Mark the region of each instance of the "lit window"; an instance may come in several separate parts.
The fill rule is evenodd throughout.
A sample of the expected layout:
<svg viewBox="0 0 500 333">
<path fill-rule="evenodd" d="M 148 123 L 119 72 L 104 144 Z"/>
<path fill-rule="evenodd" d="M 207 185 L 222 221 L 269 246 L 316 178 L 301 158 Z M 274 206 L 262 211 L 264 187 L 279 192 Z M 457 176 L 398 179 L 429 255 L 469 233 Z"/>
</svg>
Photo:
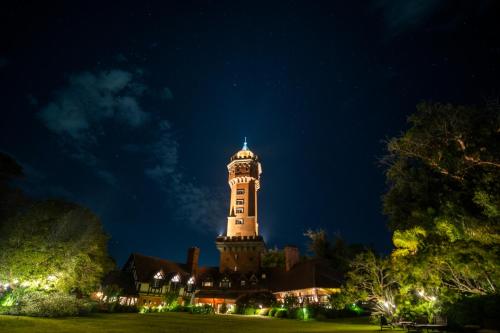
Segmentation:
<svg viewBox="0 0 500 333">
<path fill-rule="evenodd" d="M 203 287 L 211 287 L 213 286 L 213 282 L 211 281 L 203 281 L 202 284 Z"/>
<path fill-rule="evenodd" d="M 229 279 L 226 277 L 225 277 L 221 280 L 220 285 L 220 287 L 224 288 L 228 288 L 231 287 L 231 283 Z"/>
<path fill-rule="evenodd" d="M 176 275 L 173 277 L 172 276 L 171 282 L 178 283 L 180 281 L 180 277 L 178 274 Z"/>
<path fill-rule="evenodd" d="M 243 189 L 237 189 L 236 193 L 237 195 L 241 195 L 245 194 L 245 190 Z"/>
<path fill-rule="evenodd" d="M 244 224 L 244 220 L 242 219 L 236 219 L 235 222 L 235 224 Z"/>
<path fill-rule="evenodd" d="M 245 280 L 241 280 L 241 286 L 245 286 L 246 282 Z"/>
<path fill-rule="evenodd" d="M 244 211 L 245 210 L 241 207 L 237 207 L 239 208 L 236 208 L 236 213 L 243 213 Z"/>
<path fill-rule="evenodd" d="M 236 205 L 244 205 L 244 200 L 243 199 L 240 199 L 236 200 Z"/>
<path fill-rule="evenodd" d="M 152 287 L 155 288 L 159 288 L 161 287 L 161 283 L 164 277 L 162 271 L 159 271 L 154 275 L 153 280 Z"/>
<path fill-rule="evenodd" d="M 194 284 L 195 282 L 195 280 L 193 276 L 191 277 L 190 277 L 187 283 L 190 284 Z"/>
</svg>

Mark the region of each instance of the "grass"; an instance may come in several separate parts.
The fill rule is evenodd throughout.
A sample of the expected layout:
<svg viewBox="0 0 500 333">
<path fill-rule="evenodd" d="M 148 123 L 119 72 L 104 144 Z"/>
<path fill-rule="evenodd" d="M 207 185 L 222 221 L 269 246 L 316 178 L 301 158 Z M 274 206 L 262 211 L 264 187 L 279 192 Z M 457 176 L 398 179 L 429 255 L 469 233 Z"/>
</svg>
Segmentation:
<svg viewBox="0 0 500 333">
<path fill-rule="evenodd" d="M 151 314 L 97 314 L 85 317 L 65 318 L 57 319 L 5 316 L 0 315 L 0 332 L 17 333 L 21 332 L 36 333 L 56 333 L 61 332 L 84 333 L 91 333 L 95 332 L 104 333 L 134 332 L 149 333 L 172 332 L 179 333 L 188 332 L 192 333 L 229 332 L 235 332 L 242 333 L 246 332 L 263 333 L 267 332 L 278 333 L 305 332 L 332 332 L 336 333 L 369 332 L 379 330 L 378 326 L 370 324 L 367 318 L 343 319 L 328 321 L 303 321 L 250 316 L 193 315 L 186 313 L 155 313 Z"/>
</svg>

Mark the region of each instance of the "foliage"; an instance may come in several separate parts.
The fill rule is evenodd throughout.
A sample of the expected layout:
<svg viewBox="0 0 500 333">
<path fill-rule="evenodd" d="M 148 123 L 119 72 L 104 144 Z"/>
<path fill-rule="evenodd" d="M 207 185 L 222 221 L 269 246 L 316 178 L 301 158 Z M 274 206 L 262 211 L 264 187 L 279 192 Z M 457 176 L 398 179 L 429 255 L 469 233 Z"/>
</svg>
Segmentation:
<svg viewBox="0 0 500 333">
<path fill-rule="evenodd" d="M 366 247 L 358 244 L 347 244 L 339 234 L 335 234 L 334 238 L 330 240 L 326 232 L 326 231 L 322 229 L 316 230 L 309 230 L 303 235 L 310 239 L 308 247 L 310 252 L 317 258 L 320 258 L 328 260 L 333 268 L 340 273 L 344 273 L 348 271 L 351 260 L 353 260 L 356 255 L 366 250 Z"/>
<path fill-rule="evenodd" d="M 268 316 L 273 317 L 274 317 L 276 313 L 279 309 L 279 308 L 274 307 L 270 309 L 268 313 Z"/>
<path fill-rule="evenodd" d="M 449 325 L 455 328 L 469 324 L 475 325 L 479 325 L 483 327 L 494 328 L 498 328 L 498 315 L 500 312 L 500 295 L 482 296 L 476 296 L 464 297 L 454 302 L 445 305 L 445 312 L 447 316 Z"/>
<path fill-rule="evenodd" d="M 354 302 L 355 298 L 354 296 L 350 294 L 346 290 L 338 293 L 329 294 L 328 299 L 329 303 L 332 309 L 338 310 L 342 310 L 346 308 L 346 307 Z"/>
<path fill-rule="evenodd" d="M 377 257 L 371 250 L 357 255 L 351 264 L 351 269 L 347 275 L 348 279 L 345 291 L 358 300 L 368 301 L 373 304 L 373 310 L 372 314 L 375 316 L 383 315 L 389 318 L 394 315 L 395 305 L 395 296 L 398 290 L 398 282 L 393 270 L 391 262 L 388 258 L 383 258 Z"/>
<path fill-rule="evenodd" d="M 291 294 L 287 294 L 284 298 L 284 302 L 283 302 L 285 307 L 290 308 L 296 307 L 300 305 L 300 303 L 298 297 Z"/>
<path fill-rule="evenodd" d="M 279 318 L 287 318 L 288 312 L 288 310 L 286 309 L 280 309 L 282 308 L 279 309 L 275 312 L 274 317 Z"/>
<path fill-rule="evenodd" d="M 14 216 L 20 208 L 28 204 L 29 200 L 22 192 L 20 189 L 13 187 L 11 183 L 16 180 L 24 178 L 24 173 L 22 167 L 10 156 L 0 152 L 0 225 L 9 217 Z"/>
<path fill-rule="evenodd" d="M 272 268 L 277 267 L 284 268 L 285 266 L 285 260 L 284 251 L 280 251 L 280 250 L 276 248 L 274 249 L 270 249 L 266 252 L 264 254 L 262 257 L 261 262 L 261 266 L 264 268 Z"/>
<path fill-rule="evenodd" d="M 488 295 L 497 294 L 500 281 L 500 273 L 496 265 L 500 260 L 500 162 L 500 113 L 498 105 L 483 107 L 482 108 L 422 103 L 417 108 L 417 112 L 409 118 L 410 128 L 402 135 L 387 142 L 389 155 L 383 160 L 388 164 L 387 177 L 390 188 L 384 198 L 384 210 L 389 217 L 390 226 L 394 233 L 393 240 L 396 249 L 393 253 L 395 264 L 399 269 L 401 283 L 407 291 L 424 287 L 433 289 L 448 301 L 467 295 Z"/>
<path fill-rule="evenodd" d="M 207 304 L 203 304 L 205 305 L 198 306 L 194 306 L 190 307 L 190 312 L 193 314 L 213 314 L 214 312 L 214 311 L 213 307 Z"/>
<path fill-rule="evenodd" d="M 221 307 L 220 308 L 219 312 L 223 314 L 227 313 L 228 309 L 228 308 L 226 303 L 222 303 Z"/>
<path fill-rule="evenodd" d="M 179 293 L 176 291 L 170 291 L 166 293 L 165 294 L 163 298 L 164 302 L 168 308 L 173 307 L 174 307 L 179 304 L 178 303 Z"/>
<path fill-rule="evenodd" d="M 237 307 L 252 307 L 257 308 L 261 306 L 266 307 L 271 306 L 276 303 L 276 299 L 274 295 L 270 292 L 251 292 L 253 293 L 248 293 L 241 296 L 236 300 Z"/>
<path fill-rule="evenodd" d="M 99 219 L 89 210 L 78 205 L 62 201 L 49 200 L 34 203 L 23 212 L 7 220 L 5 224 L 0 225 L 0 282 L 9 282 L 14 288 L 19 286 L 48 291 L 55 290 L 62 292 L 75 292 L 87 294 L 97 289 L 103 275 L 112 268 L 113 263 L 107 254 L 107 238 L 102 229 Z"/>
<path fill-rule="evenodd" d="M 17 288 L 4 297 L 5 298 L 15 299 L 11 306 L 6 306 L 5 314 L 47 317 L 53 317 L 72 316 L 86 314 L 90 312 L 95 308 L 95 304 L 84 299 L 78 299 L 73 295 L 57 292 L 47 292 Z"/>
<path fill-rule="evenodd" d="M 267 308 L 263 308 L 256 311 L 256 314 L 263 316 L 268 316 L 271 309 L 272 308 L 265 307 Z"/>
</svg>

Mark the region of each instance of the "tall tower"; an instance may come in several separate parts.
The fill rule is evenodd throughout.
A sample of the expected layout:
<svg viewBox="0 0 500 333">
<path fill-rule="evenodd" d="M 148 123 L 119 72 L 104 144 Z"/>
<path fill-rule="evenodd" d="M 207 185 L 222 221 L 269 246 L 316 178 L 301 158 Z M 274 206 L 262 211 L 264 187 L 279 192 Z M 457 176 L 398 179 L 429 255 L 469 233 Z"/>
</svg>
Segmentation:
<svg viewBox="0 0 500 333">
<path fill-rule="evenodd" d="M 220 271 L 239 271 L 243 273 L 256 272 L 260 269 L 260 254 L 265 248 L 264 242 L 258 231 L 258 204 L 257 195 L 260 188 L 260 176 L 262 172 L 262 168 L 257 155 L 248 149 L 246 138 L 242 149 L 231 157 L 230 162 L 227 166 L 229 175 L 228 182 L 231 190 L 229 210 L 229 215 L 227 221 L 227 229 L 226 234 L 217 238 L 216 243 L 217 247 L 220 252 Z"/>
</svg>

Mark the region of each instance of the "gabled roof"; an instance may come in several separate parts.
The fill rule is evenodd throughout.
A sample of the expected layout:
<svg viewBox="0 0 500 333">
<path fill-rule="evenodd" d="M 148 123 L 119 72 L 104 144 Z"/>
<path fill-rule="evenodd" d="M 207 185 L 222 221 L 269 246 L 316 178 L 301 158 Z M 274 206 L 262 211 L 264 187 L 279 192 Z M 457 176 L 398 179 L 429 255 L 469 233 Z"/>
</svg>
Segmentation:
<svg viewBox="0 0 500 333">
<path fill-rule="evenodd" d="M 137 253 L 132 253 L 124 267 L 127 269 L 131 266 L 129 265 L 133 262 L 137 276 L 137 280 L 140 282 L 149 282 L 157 272 L 161 270 L 165 274 L 165 278 L 175 274 L 180 274 L 184 276 L 183 277 L 191 275 L 186 264 L 182 263 L 178 263 L 156 257 L 148 256 Z"/>
<path fill-rule="evenodd" d="M 303 289 L 312 288 L 340 288 L 342 281 L 342 276 L 330 267 L 327 261 L 319 259 L 310 259 L 296 264 L 293 268 L 286 272 L 283 268 L 275 268 L 268 271 L 269 278 L 268 282 L 269 289 L 274 292 L 279 292 Z"/>
<path fill-rule="evenodd" d="M 137 295 L 137 293 L 134 282 L 133 277 L 130 272 L 120 271 L 112 271 L 107 274 L 103 280 L 103 286 L 110 286 L 115 285 L 120 288 L 123 295 Z"/>
</svg>

